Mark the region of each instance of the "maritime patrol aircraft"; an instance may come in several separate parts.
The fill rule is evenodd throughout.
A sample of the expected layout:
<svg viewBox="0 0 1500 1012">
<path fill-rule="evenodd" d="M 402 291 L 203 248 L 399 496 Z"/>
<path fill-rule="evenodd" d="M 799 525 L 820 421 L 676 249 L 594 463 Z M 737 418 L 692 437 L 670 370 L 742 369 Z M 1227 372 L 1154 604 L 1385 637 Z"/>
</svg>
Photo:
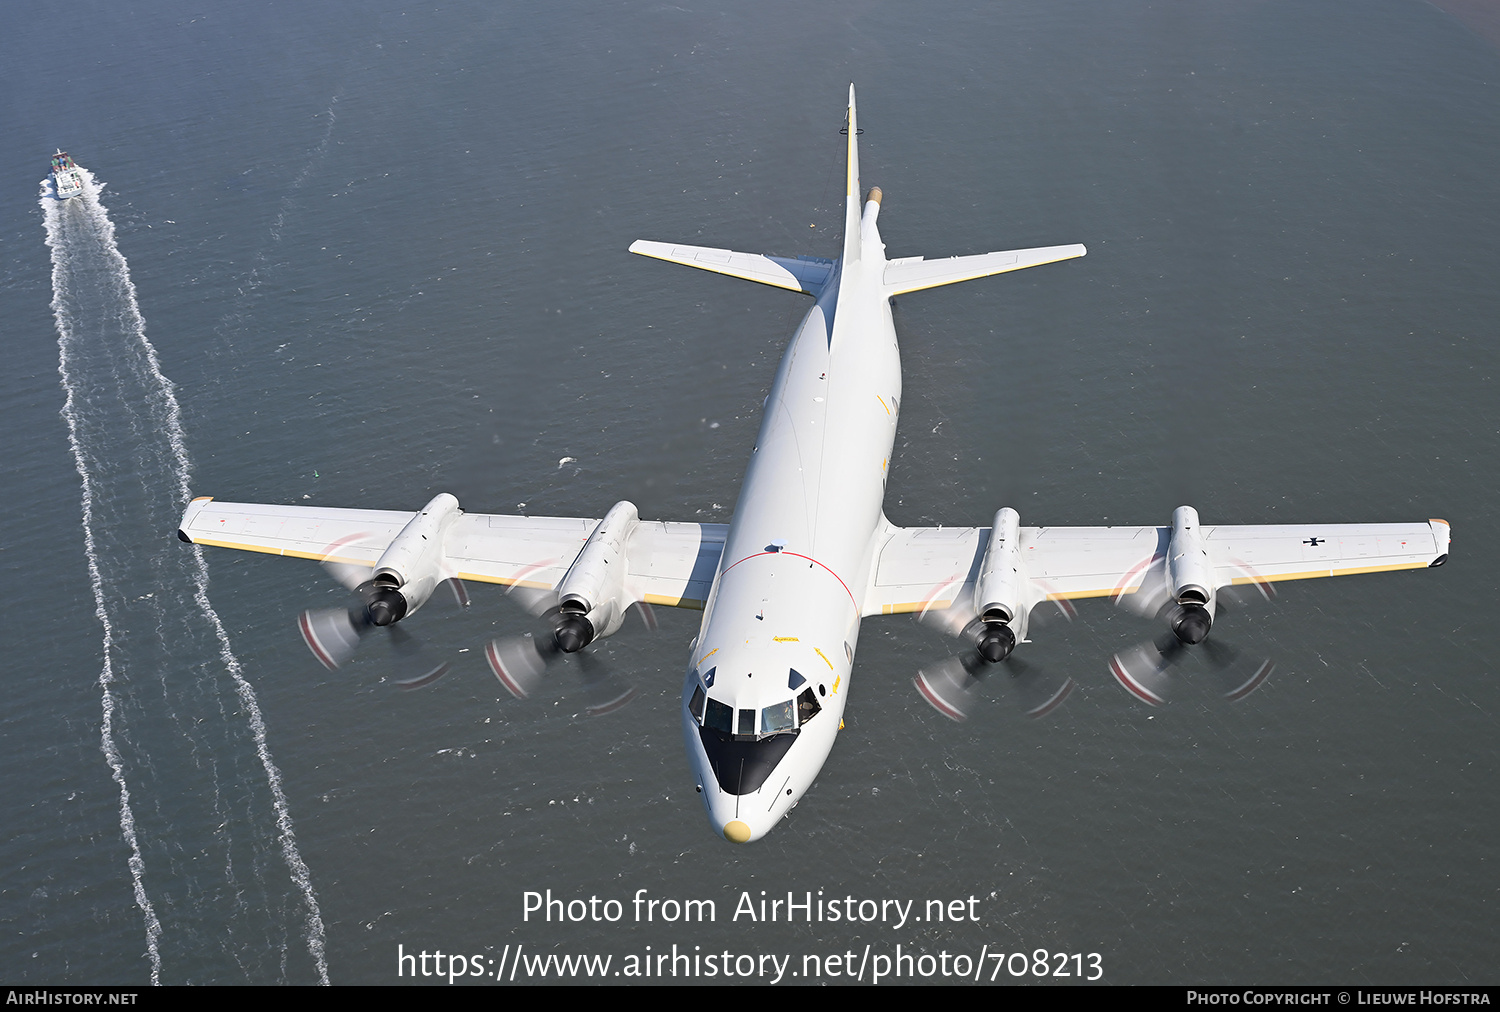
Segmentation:
<svg viewBox="0 0 1500 1012">
<path fill-rule="evenodd" d="M 635 253 L 805 294 L 814 300 L 778 366 L 731 524 L 642 520 L 631 502 L 617 502 L 598 519 L 469 514 L 446 492 L 414 512 L 245 504 L 196 497 L 185 510 L 178 534 L 181 541 L 318 560 L 360 597 L 354 608 L 303 613 L 300 626 L 310 648 L 330 668 L 347 658 L 363 633 L 409 619 L 445 580 L 505 584 L 551 624 L 547 637 L 492 642 L 486 654 L 498 678 L 518 696 L 535 686 L 551 656 L 576 652 L 618 631 L 633 605 L 702 609 L 683 685 L 680 719 L 691 771 L 713 828 L 730 843 L 762 838 L 799 802 L 824 764 L 842 725 L 863 618 L 897 612 L 941 617 L 943 626 L 966 641 L 966 672 L 1000 662 L 1027 638 L 1031 617 L 1044 603 L 1096 596 L 1145 602 L 1183 648 L 1207 638 L 1219 603 L 1237 586 L 1261 589 L 1276 581 L 1442 565 L 1448 555 L 1449 525 L 1441 520 L 1392 524 L 1237 526 L 1206 524 L 1186 505 L 1161 526 L 1024 527 L 1014 507 L 998 508 L 990 527 L 896 528 L 884 516 L 883 505 L 903 386 L 890 301 L 898 295 L 1083 256 L 1084 245 L 1066 245 L 936 259 L 887 257 L 877 226 L 882 191 L 861 189 L 854 88 L 847 109 L 846 209 L 842 250 L 836 258 L 773 256 L 638 240 Z M 1146 702 L 1158 703 L 1165 648 L 1143 664 L 1118 656 L 1111 668 L 1123 686 Z M 963 687 L 951 679 L 918 677 L 918 689 L 948 717 L 961 717 Z"/>
</svg>

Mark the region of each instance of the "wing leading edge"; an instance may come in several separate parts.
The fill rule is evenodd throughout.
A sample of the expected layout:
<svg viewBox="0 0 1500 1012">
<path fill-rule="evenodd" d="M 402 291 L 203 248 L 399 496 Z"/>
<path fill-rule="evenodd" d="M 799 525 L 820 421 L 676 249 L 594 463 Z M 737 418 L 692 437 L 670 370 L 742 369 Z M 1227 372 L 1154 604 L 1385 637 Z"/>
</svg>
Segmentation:
<svg viewBox="0 0 1500 1012">
<path fill-rule="evenodd" d="M 177 535 L 186 542 L 348 565 L 373 566 L 417 513 L 409 512 L 220 502 L 204 496 L 188 504 Z M 463 580 L 550 590 L 557 587 L 600 521 L 591 519 L 461 513 L 444 534 L 442 575 Z M 706 601 L 722 550 L 727 525 L 640 521 L 628 539 L 625 590 L 632 600 L 655 605 L 701 609 Z"/>
</svg>

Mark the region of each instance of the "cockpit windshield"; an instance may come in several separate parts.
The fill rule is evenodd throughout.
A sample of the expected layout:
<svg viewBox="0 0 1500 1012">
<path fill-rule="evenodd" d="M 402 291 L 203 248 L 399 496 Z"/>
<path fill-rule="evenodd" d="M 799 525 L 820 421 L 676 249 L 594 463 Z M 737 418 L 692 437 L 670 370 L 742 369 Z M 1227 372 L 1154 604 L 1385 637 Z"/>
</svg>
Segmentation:
<svg viewBox="0 0 1500 1012">
<path fill-rule="evenodd" d="M 733 734 L 734 708 L 713 698 L 708 698 L 703 716 L 703 727 L 727 734 Z"/>
<path fill-rule="evenodd" d="M 801 727 L 821 711 L 815 690 L 799 672 L 789 669 L 787 680 L 788 697 L 758 708 L 738 707 L 722 698 L 714 698 L 713 669 L 697 678 L 687 705 L 689 715 L 699 726 L 699 735 L 715 777 L 722 789 L 731 794 L 742 795 L 758 791 L 797 738 Z"/>
<path fill-rule="evenodd" d="M 763 708 L 761 712 L 761 721 L 760 734 L 773 734 L 791 730 L 796 727 L 796 710 L 794 701 L 790 699 Z"/>
<path fill-rule="evenodd" d="M 796 670 L 789 670 L 788 685 L 791 690 L 803 689 L 800 694 L 758 709 L 739 708 L 708 695 L 705 689 L 712 687 L 712 682 L 704 679 L 694 686 L 688 707 L 695 722 L 706 729 L 733 736 L 739 740 L 752 740 L 795 731 L 818 713 L 821 707 L 813 690 Z M 711 669 L 707 676 L 710 680 L 714 673 Z"/>
</svg>

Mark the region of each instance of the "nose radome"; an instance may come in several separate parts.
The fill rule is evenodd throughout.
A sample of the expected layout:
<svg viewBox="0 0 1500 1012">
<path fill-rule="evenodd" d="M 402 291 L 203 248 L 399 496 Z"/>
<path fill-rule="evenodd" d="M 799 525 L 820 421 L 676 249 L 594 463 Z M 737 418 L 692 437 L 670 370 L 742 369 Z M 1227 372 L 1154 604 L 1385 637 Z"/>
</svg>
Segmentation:
<svg viewBox="0 0 1500 1012">
<path fill-rule="evenodd" d="M 729 822 L 723 827 L 723 835 L 730 843 L 742 844 L 750 841 L 752 834 L 750 827 L 743 821 L 737 819 Z"/>
</svg>

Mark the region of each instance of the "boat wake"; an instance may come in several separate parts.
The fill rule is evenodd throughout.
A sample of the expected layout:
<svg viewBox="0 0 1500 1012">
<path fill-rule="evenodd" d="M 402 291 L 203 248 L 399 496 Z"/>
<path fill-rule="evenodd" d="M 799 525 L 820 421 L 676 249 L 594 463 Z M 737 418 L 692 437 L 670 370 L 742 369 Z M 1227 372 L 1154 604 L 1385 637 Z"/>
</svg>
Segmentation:
<svg viewBox="0 0 1500 1012">
<path fill-rule="evenodd" d="M 93 174 L 83 169 L 84 194 L 62 202 L 45 190 L 40 201 L 53 264 L 53 298 L 68 437 L 80 477 L 84 542 L 96 616 L 103 631 L 101 748 L 120 796 L 120 821 L 136 903 L 144 918 L 151 983 L 293 982 L 311 977 L 328 984 L 323 922 L 307 866 L 300 855 L 279 772 L 267 746 L 265 723 L 256 697 L 208 595 L 209 575 L 201 550 L 168 540 L 188 499 L 190 468 L 178 402 L 147 335 L 132 282 Z"/>
</svg>

